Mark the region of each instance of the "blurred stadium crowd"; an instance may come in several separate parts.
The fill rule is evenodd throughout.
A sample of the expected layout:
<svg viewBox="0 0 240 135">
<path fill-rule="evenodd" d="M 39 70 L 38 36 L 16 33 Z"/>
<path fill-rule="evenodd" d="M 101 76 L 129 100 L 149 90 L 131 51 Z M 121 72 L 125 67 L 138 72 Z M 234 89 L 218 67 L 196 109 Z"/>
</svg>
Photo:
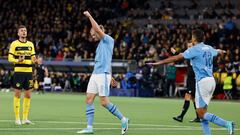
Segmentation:
<svg viewBox="0 0 240 135">
<path fill-rule="evenodd" d="M 148 83 L 168 75 L 157 73 L 159 69 L 152 69 L 144 67 L 144 62 L 149 61 L 155 61 L 166 58 L 172 55 L 170 48 L 173 47 L 180 53 L 186 49 L 186 44 L 191 40 L 191 30 L 195 28 L 200 28 L 204 30 L 205 34 L 205 42 L 213 47 L 225 50 L 228 52 L 216 58 L 214 71 L 217 73 L 231 73 L 236 74 L 235 80 L 239 76 L 240 70 L 240 62 L 239 58 L 240 44 L 240 35 L 239 31 L 240 27 L 235 21 L 240 18 L 240 3 L 233 0 L 214 0 L 209 2 L 202 0 L 185 0 L 181 1 L 173 0 L 103 0 L 89 0 L 85 1 L 69 0 L 43 0 L 39 1 L 29 0 L 24 0 L 8 1 L 0 0 L 1 9 L 0 10 L 0 28 L 2 32 L 0 34 L 0 57 L 7 59 L 9 43 L 16 39 L 16 28 L 18 24 L 24 24 L 28 27 L 29 40 L 34 42 L 36 51 L 40 55 L 44 56 L 44 59 L 48 59 L 60 61 L 66 60 L 71 61 L 80 61 L 83 59 L 93 59 L 95 54 L 96 44 L 91 38 L 89 34 L 90 26 L 88 21 L 82 14 L 84 10 L 88 10 L 92 13 L 96 20 L 105 26 L 107 33 L 115 39 L 115 46 L 113 55 L 113 59 L 132 60 L 137 60 L 139 67 L 135 74 L 141 74 L 144 79 L 144 72 L 147 75 L 153 74 L 152 80 L 144 80 Z M 52 73 L 50 76 L 55 84 L 59 84 L 64 88 L 65 84 L 61 83 L 61 78 L 73 78 L 70 82 L 74 88 L 78 87 L 76 81 L 82 81 L 79 90 L 84 90 L 87 84 L 87 79 L 90 75 L 71 73 Z M 115 77 L 120 83 L 126 75 L 120 75 L 116 74 Z M 157 87 L 157 81 L 156 85 L 147 83 L 147 86 Z M 185 62 L 180 62 L 179 65 Z"/>
</svg>

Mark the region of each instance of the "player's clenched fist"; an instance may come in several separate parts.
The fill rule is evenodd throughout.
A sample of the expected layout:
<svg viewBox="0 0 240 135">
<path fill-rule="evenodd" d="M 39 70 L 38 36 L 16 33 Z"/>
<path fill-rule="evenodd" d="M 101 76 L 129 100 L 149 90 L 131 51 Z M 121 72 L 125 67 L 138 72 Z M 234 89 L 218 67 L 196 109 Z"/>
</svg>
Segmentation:
<svg viewBox="0 0 240 135">
<path fill-rule="evenodd" d="M 38 64 L 39 62 L 39 61 L 37 57 L 33 57 L 32 59 L 33 63 Z"/>
<path fill-rule="evenodd" d="M 84 11 L 83 13 L 86 17 L 90 18 L 88 17 L 91 17 L 91 15 L 88 11 Z"/>
<path fill-rule="evenodd" d="M 25 59 L 25 55 L 20 55 L 22 56 L 19 56 L 18 62 L 23 62 Z"/>
<path fill-rule="evenodd" d="M 117 82 L 112 76 L 111 81 L 111 86 L 113 87 L 117 87 Z"/>
</svg>

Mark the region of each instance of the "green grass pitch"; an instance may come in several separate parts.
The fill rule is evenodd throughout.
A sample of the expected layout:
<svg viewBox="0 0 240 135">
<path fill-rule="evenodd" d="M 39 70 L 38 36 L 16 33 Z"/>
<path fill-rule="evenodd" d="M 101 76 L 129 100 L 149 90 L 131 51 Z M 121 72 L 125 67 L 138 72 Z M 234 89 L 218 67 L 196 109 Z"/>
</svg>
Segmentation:
<svg viewBox="0 0 240 135">
<path fill-rule="evenodd" d="M 13 93 L 4 93 L 0 92 L 0 135 L 77 135 L 76 132 L 86 126 L 84 95 L 78 94 L 53 94 L 53 93 L 41 95 L 37 95 L 33 93 L 31 103 L 30 119 L 36 124 L 34 125 L 30 125 L 14 126 L 14 117 L 12 103 L 13 105 Z M 193 109 L 193 105 L 191 104 L 190 108 L 186 115 L 183 123 L 179 123 L 172 120 L 172 117 L 177 115 L 181 111 L 183 100 L 181 99 L 172 99 L 150 98 L 115 97 L 110 97 L 111 101 L 118 106 L 122 113 L 130 118 L 130 126 L 127 135 L 202 135 L 201 127 L 199 123 L 189 123 L 188 121 L 194 118 L 195 114 Z M 107 110 L 100 106 L 98 97 L 96 98 L 95 105 L 95 112 L 94 135 L 120 135 L 120 124 L 119 120 L 111 115 Z M 209 111 L 221 117 L 230 120 L 234 120 L 238 125 L 240 122 L 240 103 L 237 101 L 233 102 L 219 101 L 212 101 L 209 107 Z M 212 124 L 211 123 L 212 135 L 227 135 L 227 130 Z M 240 135 L 240 129 L 236 127 L 235 135 Z"/>
</svg>

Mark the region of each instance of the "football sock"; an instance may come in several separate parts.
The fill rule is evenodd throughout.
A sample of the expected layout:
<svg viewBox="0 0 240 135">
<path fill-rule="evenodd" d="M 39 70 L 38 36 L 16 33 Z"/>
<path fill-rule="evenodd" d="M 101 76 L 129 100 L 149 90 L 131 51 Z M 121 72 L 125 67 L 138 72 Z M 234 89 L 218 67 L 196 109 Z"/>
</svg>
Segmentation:
<svg viewBox="0 0 240 135">
<path fill-rule="evenodd" d="M 211 135 L 210 127 L 209 126 L 209 122 L 206 120 L 202 119 L 201 122 L 202 127 L 204 134 L 205 135 Z"/>
<path fill-rule="evenodd" d="M 14 102 L 13 106 L 14 108 L 15 118 L 16 120 L 20 120 L 20 112 L 19 114 L 20 110 L 20 98 L 14 96 Z"/>
<path fill-rule="evenodd" d="M 196 118 L 200 119 L 199 118 L 199 117 L 196 110 L 196 103 L 194 101 L 193 103 L 196 114 Z"/>
<path fill-rule="evenodd" d="M 190 105 L 190 101 L 185 100 L 183 107 L 182 112 L 180 116 L 182 119 L 186 113 L 187 112 Z"/>
<path fill-rule="evenodd" d="M 104 107 L 111 113 L 115 116 L 120 120 L 124 119 L 123 118 L 123 116 L 121 112 L 117 109 L 116 105 L 115 105 L 111 103 L 108 104 Z"/>
<path fill-rule="evenodd" d="M 207 113 L 204 114 L 204 119 L 209 121 L 219 126 L 226 127 L 227 127 L 227 121 L 213 114 L 207 112 Z"/>
<path fill-rule="evenodd" d="M 87 125 L 88 123 L 87 127 L 88 125 L 88 128 L 92 128 L 93 123 L 94 119 L 94 105 L 92 104 L 87 104 L 86 109 Z"/>
<path fill-rule="evenodd" d="M 28 118 L 30 107 L 30 98 L 24 98 L 23 101 L 23 119 L 21 120 L 28 120 Z"/>
</svg>

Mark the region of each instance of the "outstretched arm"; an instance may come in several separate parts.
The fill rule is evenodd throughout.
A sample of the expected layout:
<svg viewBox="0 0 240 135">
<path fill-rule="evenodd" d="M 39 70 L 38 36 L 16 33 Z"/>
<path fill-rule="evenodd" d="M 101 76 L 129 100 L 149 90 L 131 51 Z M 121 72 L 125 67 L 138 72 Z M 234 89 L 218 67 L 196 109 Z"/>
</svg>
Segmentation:
<svg viewBox="0 0 240 135">
<path fill-rule="evenodd" d="M 219 54 L 223 54 L 227 52 L 225 50 L 217 49 L 216 49 L 218 53 Z"/>
<path fill-rule="evenodd" d="M 178 55 L 170 57 L 166 59 L 153 63 L 146 63 L 149 65 L 154 65 L 152 66 L 158 65 L 170 63 L 181 60 L 185 59 L 184 58 L 182 54 L 178 54 Z"/>
<path fill-rule="evenodd" d="M 87 18 L 88 17 L 91 23 L 92 27 L 93 28 L 95 32 L 99 34 L 100 38 L 103 38 L 105 34 L 104 32 L 97 23 L 88 11 L 84 11 L 83 15 L 84 14 Z"/>
</svg>

